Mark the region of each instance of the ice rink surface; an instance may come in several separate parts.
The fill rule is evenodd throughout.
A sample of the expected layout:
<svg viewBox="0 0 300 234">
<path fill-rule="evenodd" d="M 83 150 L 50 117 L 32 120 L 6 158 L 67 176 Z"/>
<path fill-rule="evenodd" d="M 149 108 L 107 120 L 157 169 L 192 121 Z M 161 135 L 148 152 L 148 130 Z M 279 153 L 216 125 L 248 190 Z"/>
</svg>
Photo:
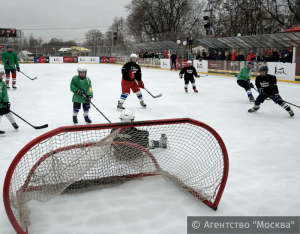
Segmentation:
<svg viewBox="0 0 300 234">
<path fill-rule="evenodd" d="M 202 203 L 186 195 L 171 183 L 167 182 L 160 177 L 145 178 L 141 181 L 132 181 L 118 187 L 76 195 L 62 195 L 46 203 L 41 203 L 34 201 L 28 202 L 32 212 L 30 219 L 32 224 L 29 228 L 29 234 L 49 233 L 54 234 L 121 234 L 134 233 L 179 234 L 186 233 L 186 224 L 187 216 L 300 216 L 300 158 L 299 154 L 300 126 L 300 110 L 294 107 L 295 116 L 291 118 L 286 111 L 272 101 L 266 101 L 256 113 L 247 112 L 253 105 L 248 101 L 246 93 L 236 82 L 236 78 L 232 77 L 210 75 L 195 80 L 199 93 L 194 93 L 190 84 L 188 95 L 184 91 L 184 81 L 178 78 L 178 72 L 154 69 L 142 68 L 145 87 L 155 95 L 162 94 L 162 98 L 154 99 L 146 92 L 142 90 L 147 109 L 142 109 L 135 94 L 131 94 L 123 105 L 134 112 L 137 120 L 150 120 L 189 117 L 208 124 L 219 133 L 226 145 L 229 156 L 229 174 L 228 181 L 217 211 L 212 210 Z M 32 81 L 18 72 L 17 83 L 18 90 L 8 90 L 11 105 L 11 109 L 34 125 L 50 124 L 48 129 L 36 130 L 20 120 L 16 118 L 20 127 L 18 131 L 14 130 L 7 119 L 3 117 L 0 125 L 0 129 L 6 131 L 6 137 L 0 138 L 0 184 L 2 189 L 6 172 L 15 155 L 29 142 L 40 135 L 58 127 L 72 125 L 72 94 L 70 90 L 70 81 L 76 73 L 77 64 L 21 64 L 21 70 L 26 74 L 33 77 L 37 76 L 38 80 Z M 117 122 L 120 114 L 116 109 L 121 92 L 121 66 L 106 64 L 87 64 L 88 76 L 92 81 L 94 93 L 93 103 L 113 122 Z M 300 105 L 300 84 L 278 82 L 281 97 L 292 103 Z M 0 234 L 10 234 L 15 233 L 6 215 L 3 204 L 0 208 Z M 105 119 L 92 107 L 90 116 L 94 124 L 106 123 Z M 85 124 L 81 110 L 79 114 L 79 124 Z"/>
</svg>

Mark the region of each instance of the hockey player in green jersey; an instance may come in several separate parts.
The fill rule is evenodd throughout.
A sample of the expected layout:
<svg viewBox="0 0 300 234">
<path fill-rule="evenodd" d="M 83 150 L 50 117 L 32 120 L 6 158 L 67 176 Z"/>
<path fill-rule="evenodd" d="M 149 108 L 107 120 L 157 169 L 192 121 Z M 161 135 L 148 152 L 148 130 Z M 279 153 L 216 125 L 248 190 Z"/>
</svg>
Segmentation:
<svg viewBox="0 0 300 234">
<path fill-rule="evenodd" d="M 239 86 L 243 87 L 246 91 L 248 95 L 250 102 L 255 102 L 255 100 L 251 91 L 251 88 L 254 88 L 253 84 L 251 82 L 249 77 L 250 75 L 251 69 L 253 65 L 253 62 L 251 61 L 249 61 L 247 65 L 248 66 L 243 67 L 240 73 L 237 77 L 237 82 Z"/>
<path fill-rule="evenodd" d="M 7 88 L 5 83 L 3 80 L 5 72 L 3 68 L 1 66 L 0 69 L 0 122 L 3 115 L 6 116 L 16 130 L 17 129 L 19 128 L 15 121 L 15 120 L 11 112 L 10 111 L 10 104 L 9 99 L 7 93 Z M 0 130 L 0 136 L 4 136 L 5 132 Z"/>
<path fill-rule="evenodd" d="M 16 89 L 16 68 L 19 73 L 20 69 L 18 61 L 18 58 L 16 53 L 12 51 L 12 48 L 9 44 L 7 47 L 7 51 L 3 52 L 1 56 L 5 71 L 6 77 L 6 85 L 9 90 L 10 88 L 9 84 L 10 78 L 10 73 L 12 73 L 12 85 L 13 89 Z"/>
<path fill-rule="evenodd" d="M 91 99 L 93 98 L 93 92 L 91 80 L 86 76 L 87 74 L 87 69 L 85 65 L 79 65 L 77 71 L 78 71 L 78 75 L 73 77 L 70 86 L 71 92 L 73 92 L 74 93 L 72 101 L 73 101 L 73 121 L 76 125 L 78 122 L 77 116 L 82 104 L 84 113 L 83 115 L 86 123 L 92 123 L 92 122 L 89 117 L 89 112 Z"/>
</svg>

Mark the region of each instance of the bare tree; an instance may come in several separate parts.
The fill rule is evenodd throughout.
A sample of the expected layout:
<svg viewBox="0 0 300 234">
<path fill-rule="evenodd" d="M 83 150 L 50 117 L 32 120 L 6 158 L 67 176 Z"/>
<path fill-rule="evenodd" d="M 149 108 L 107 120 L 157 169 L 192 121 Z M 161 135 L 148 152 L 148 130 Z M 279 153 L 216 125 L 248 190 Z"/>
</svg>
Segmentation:
<svg viewBox="0 0 300 234">
<path fill-rule="evenodd" d="M 169 40 L 174 41 L 179 38 L 187 36 L 194 28 L 198 26 L 201 21 L 205 4 L 196 0 L 154 0 L 134 1 L 125 6 L 129 13 L 127 20 L 128 33 L 136 38 L 136 41 L 142 42 L 145 41 L 150 41 L 153 39 L 156 41 L 165 41 Z"/>
<path fill-rule="evenodd" d="M 86 39 L 85 44 L 87 46 L 100 46 L 103 41 L 104 36 L 102 32 L 101 31 L 96 29 L 91 29 L 93 30 L 89 30 L 86 34 L 85 32 L 85 41 Z"/>
</svg>

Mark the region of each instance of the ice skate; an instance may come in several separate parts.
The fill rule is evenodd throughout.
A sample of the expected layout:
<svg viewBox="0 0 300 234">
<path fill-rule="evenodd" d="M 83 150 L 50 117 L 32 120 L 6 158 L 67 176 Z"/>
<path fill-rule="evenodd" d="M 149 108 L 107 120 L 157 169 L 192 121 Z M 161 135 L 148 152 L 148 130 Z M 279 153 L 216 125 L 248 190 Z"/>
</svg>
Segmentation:
<svg viewBox="0 0 300 234">
<path fill-rule="evenodd" d="M 294 115 L 294 114 L 293 110 L 292 110 L 288 111 L 288 112 L 292 118 Z"/>
<path fill-rule="evenodd" d="M 7 89 L 11 89 L 10 88 L 9 84 L 5 85 L 7 86 Z"/>
<path fill-rule="evenodd" d="M 185 92 L 188 93 L 188 89 L 186 88 L 185 87 Z"/>
<path fill-rule="evenodd" d="M 119 101 L 118 100 L 117 110 L 122 110 L 126 109 L 123 107 L 123 103 L 122 103 Z"/>
<path fill-rule="evenodd" d="M 0 129 L 0 137 L 4 137 L 5 135 L 5 131 L 1 131 Z"/>
<path fill-rule="evenodd" d="M 20 128 L 19 127 L 16 123 L 13 123 L 12 126 L 16 129 Z"/>
<path fill-rule="evenodd" d="M 249 97 L 249 101 L 252 103 L 256 102 L 255 101 L 254 97 Z"/>
<path fill-rule="evenodd" d="M 76 124 L 78 123 L 78 119 L 77 116 L 73 116 L 73 123 Z"/>
<path fill-rule="evenodd" d="M 92 122 L 89 117 L 90 116 L 84 116 L 85 121 L 87 124 L 91 124 Z"/>
<path fill-rule="evenodd" d="M 15 91 L 17 89 L 16 84 L 13 84 L 12 87 Z"/>
<path fill-rule="evenodd" d="M 197 93 L 198 93 L 198 91 L 195 87 L 194 92 Z"/>
<path fill-rule="evenodd" d="M 249 113 L 255 112 L 259 109 L 261 108 L 258 106 L 254 106 L 253 108 L 248 110 Z"/>
<path fill-rule="evenodd" d="M 140 104 L 143 108 L 146 108 L 148 106 L 143 102 L 145 101 L 141 101 Z"/>
</svg>

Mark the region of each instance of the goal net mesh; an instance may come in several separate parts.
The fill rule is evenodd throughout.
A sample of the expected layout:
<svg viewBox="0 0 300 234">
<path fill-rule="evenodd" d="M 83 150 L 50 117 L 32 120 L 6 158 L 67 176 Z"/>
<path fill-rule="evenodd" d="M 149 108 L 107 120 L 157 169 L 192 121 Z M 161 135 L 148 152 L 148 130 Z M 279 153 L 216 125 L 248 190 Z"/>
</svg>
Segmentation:
<svg viewBox="0 0 300 234">
<path fill-rule="evenodd" d="M 109 129 L 85 130 L 59 133 L 37 144 L 27 151 L 14 169 L 9 188 L 9 200 L 12 212 L 20 227 L 24 230 L 30 225 L 30 210 L 27 204 L 32 199 L 42 202 L 46 202 L 61 194 L 80 193 L 119 185 L 129 180 L 139 179 L 147 175 L 160 175 L 166 180 L 174 183 L 178 188 L 202 201 L 206 200 L 211 202 L 215 200 L 217 191 L 223 177 L 224 169 L 224 158 L 222 150 L 214 135 L 205 129 L 188 123 L 181 124 L 153 125 L 127 128 L 118 126 Z"/>
</svg>

